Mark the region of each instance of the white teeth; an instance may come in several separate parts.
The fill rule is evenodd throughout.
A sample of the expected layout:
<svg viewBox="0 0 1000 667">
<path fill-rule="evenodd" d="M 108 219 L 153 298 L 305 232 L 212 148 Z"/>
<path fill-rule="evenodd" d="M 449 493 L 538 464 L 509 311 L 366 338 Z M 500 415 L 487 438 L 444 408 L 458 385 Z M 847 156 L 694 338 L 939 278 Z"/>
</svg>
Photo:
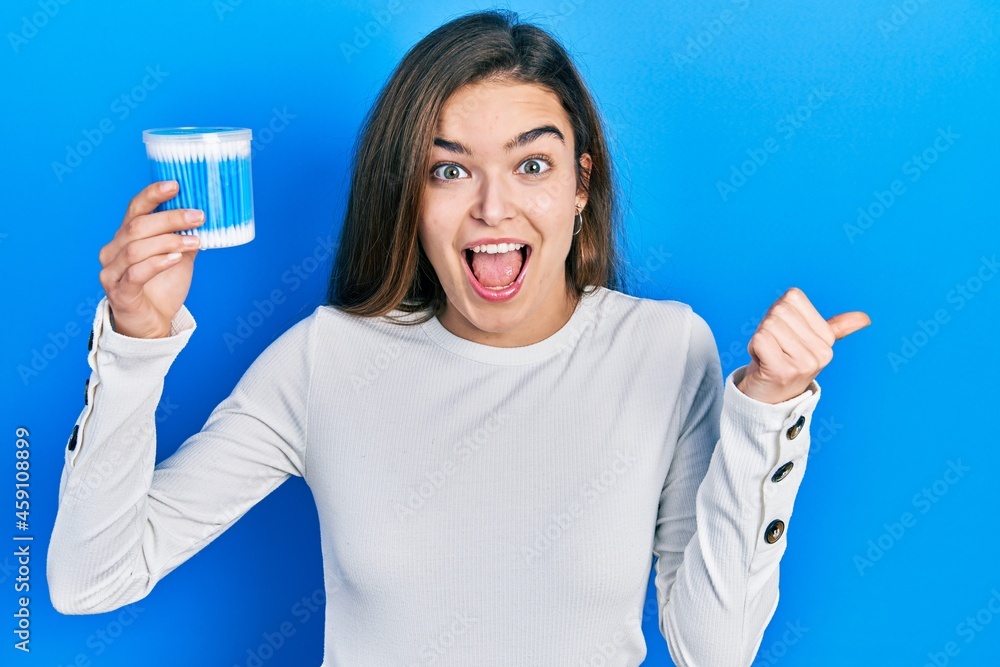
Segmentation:
<svg viewBox="0 0 1000 667">
<path fill-rule="evenodd" d="M 472 247 L 471 250 L 476 253 L 485 252 L 489 254 L 505 253 L 516 250 L 520 250 L 524 245 L 513 243 L 509 244 L 505 243 L 500 244 L 485 244 Z"/>
</svg>

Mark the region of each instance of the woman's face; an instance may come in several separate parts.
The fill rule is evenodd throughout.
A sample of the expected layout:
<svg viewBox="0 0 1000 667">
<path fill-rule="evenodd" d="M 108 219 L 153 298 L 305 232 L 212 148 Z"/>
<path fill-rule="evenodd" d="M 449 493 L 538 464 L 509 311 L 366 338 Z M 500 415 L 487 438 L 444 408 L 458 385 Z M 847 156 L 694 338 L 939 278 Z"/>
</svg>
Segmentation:
<svg viewBox="0 0 1000 667">
<path fill-rule="evenodd" d="M 455 92 L 442 108 L 428 164 L 418 231 L 419 241 L 446 293 L 447 304 L 438 316 L 442 326 L 460 337 L 498 347 L 524 346 L 549 337 L 569 319 L 575 303 L 566 285 L 565 262 L 570 249 L 577 210 L 586 205 L 586 195 L 578 190 L 574 159 L 574 138 L 568 115 L 553 92 L 536 84 L 484 83 L 471 84 Z M 585 175 L 590 172 L 590 155 L 583 154 L 580 161 Z M 525 246 L 492 247 L 505 241 Z"/>
</svg>

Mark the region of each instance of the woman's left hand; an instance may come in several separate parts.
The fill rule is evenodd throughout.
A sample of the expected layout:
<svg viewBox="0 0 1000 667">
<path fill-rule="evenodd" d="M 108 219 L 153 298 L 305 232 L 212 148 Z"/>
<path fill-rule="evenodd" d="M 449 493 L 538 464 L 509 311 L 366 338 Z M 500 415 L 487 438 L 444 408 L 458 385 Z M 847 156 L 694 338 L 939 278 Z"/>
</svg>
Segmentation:
<svg viewBox="0 0 1000 667">
<path fill-rule="evenodd" d="M 748 344 L 751 362 L 737 388 L 745 394 L 759 401 L 774 404 L 793 398 L 803 393 L 819 373 L 833 358 L 832 344 L 836 341 L 872 323 L 865 312 L 855 311 L 843 313 L 826 320 L 821 316 L 801 290 L 793 286 L 770 307 Z"/>
</svg>

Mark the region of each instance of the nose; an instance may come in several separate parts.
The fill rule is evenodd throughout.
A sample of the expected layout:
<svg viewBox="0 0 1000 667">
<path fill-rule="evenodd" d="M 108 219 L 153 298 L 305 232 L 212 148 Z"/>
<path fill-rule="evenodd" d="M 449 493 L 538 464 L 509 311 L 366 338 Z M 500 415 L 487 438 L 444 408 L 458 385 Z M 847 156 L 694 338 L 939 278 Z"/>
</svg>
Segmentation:
<svg viewBox="0 0 1000 667">
<path fill-rule="evenodd" d="M 501 177 L 487 175 L 482 178 L 477 195 L 477 199 L 472 214 L 493 227 L 515 216 L 516 207 L 511 186 Z"/>
</svg>

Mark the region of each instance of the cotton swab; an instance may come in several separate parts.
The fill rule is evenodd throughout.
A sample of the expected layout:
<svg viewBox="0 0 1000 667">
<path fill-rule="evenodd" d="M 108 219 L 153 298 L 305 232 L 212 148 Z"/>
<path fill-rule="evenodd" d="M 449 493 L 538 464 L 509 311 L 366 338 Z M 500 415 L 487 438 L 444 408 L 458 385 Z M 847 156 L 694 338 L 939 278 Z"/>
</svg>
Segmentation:
<svg viewBox="0 0 1000 667">
<path fill-rule="evenodd" d="M 157 207 L 156 211 L 183 208 L 201 209 L 205 214 L 205 223 L 194 229 L 177 233 L 198 235 L 201 249 L 228 247 L 247 243 L 255 237 L 250 158 L 251 131 L 246 128 L 222 127 L 177 127 L 145 130 L 143 134 L 153 180 L 177 180 L 180 185 L 178 195 Z"/>
</svg>

